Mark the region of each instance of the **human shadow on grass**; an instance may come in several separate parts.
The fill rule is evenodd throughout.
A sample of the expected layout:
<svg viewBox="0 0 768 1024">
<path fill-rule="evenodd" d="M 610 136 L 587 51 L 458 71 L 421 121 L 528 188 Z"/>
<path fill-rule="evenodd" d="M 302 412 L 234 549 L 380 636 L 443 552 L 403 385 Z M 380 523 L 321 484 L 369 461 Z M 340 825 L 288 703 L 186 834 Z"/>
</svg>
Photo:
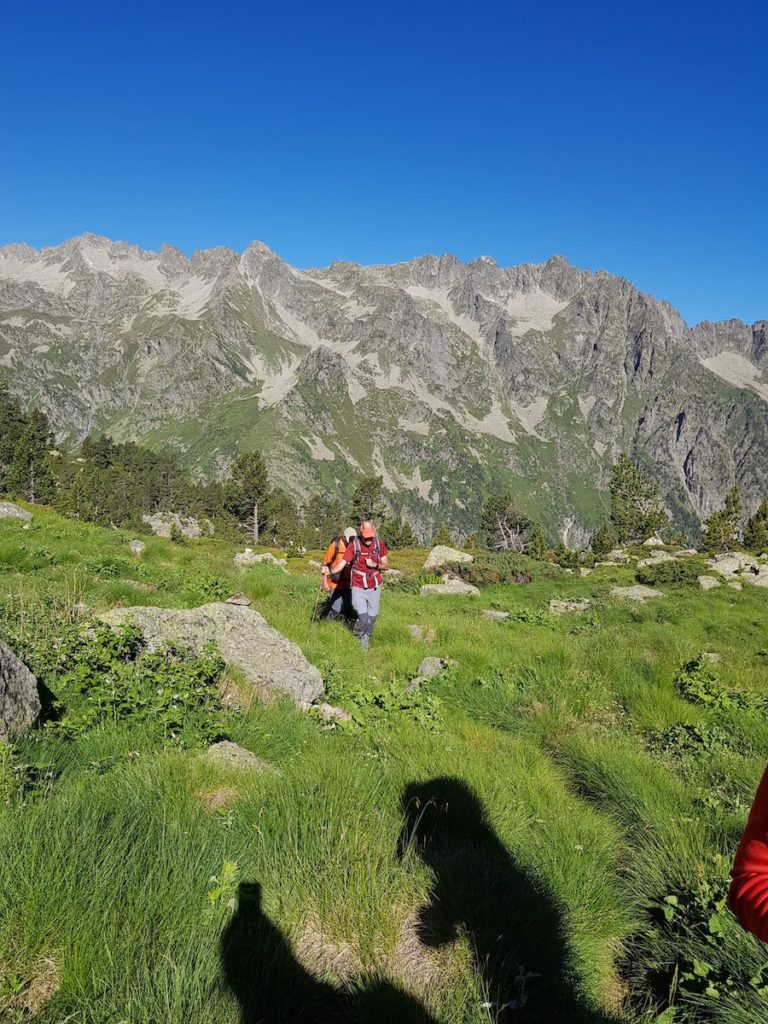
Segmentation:
<svg viewBox="0 0 768 1024">
<path fill-rule="evenodd" d="M 265 914 L 261 904 L 261 886 L 257 883 L 243 883 L 239 886 L 237 909 L 221 937 L 220 953 L 224 977 L 239 1004 L 241 1024 L 337 1024 L 342 1021 L 372 1024 L 438 1024 L 418 1002 L 396 986 L 379 979 L 357 979 L 348 990 L 315 979 L 296 959 L 287 940 Z"/>
<path fill-rule="evenodd" d="M 561 915 L 545 888 L 515 861 L 487 821 L 482 804 L 467 785 L 457 778 L 441 777 L 422 783 L 410 783 L 402 793 L 403 824 L 398 853 L 404 860 L 417 855 L 434 873 L 430 902 L 421 909 L 418 926 L 420 941 L 435 949 L 465 935 L 472 951 L 474 968 L 488 1005 L 489 1019 L 505 1022 L 588 1024 L 618 1024 L 618 1020 L 586 1005 L 579 997 L 571 977 Z"/>
</svg>

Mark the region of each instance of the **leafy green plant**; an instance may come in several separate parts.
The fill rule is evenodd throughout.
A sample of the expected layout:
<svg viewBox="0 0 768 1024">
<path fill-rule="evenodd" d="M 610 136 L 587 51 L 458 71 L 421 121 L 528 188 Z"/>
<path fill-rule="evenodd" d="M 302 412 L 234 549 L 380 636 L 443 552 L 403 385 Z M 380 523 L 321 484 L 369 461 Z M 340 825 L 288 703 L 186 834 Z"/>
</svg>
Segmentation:
<svg viewBox="0 0 768 1024">
<path fill-rule="evenodd" d="M 763 695 L 722 688 L 719 683 L 719 675 L 706 655 L 702 654 L 688 662 L 681 669 L 675 681 L 679 694 L 691 702 L 701 704 L 718 711 L 757 709 L 766 708 L 766 700 Z"/>
</svg>

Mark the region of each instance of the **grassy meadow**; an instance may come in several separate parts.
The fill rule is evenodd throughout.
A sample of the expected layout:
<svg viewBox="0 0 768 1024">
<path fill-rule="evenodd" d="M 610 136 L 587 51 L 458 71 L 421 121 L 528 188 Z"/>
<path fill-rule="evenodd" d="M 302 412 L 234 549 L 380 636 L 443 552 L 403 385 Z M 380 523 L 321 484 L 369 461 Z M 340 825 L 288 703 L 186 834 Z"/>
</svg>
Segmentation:
<svg viewBox="0 0 768 1024">
<path fill-rule="evenodd" d="M 341 624 L 309 623 L 318 580 L 306 557 L 290 559 L 287 574 L 268 564 L 237 570 L 233 543 L 216 539 L 180 544 L 148 536 L 141 558 L 128 552 L 132 534 L 74 523 L 36 508 L 32 524 L 0 520 L 0 632 L 39 674 L 60 705 L 50 720 L 0 752 L 0 1021 L 51 1024 L 211 1024 L 347 1020 L 479 1024 L 490 1021 L 619 1024 L 625 1022 L 752 1024 L 768 1019 L 768 950 L 740 930 L 723 905 L 731 859 L 768 752 L 766 590 L 663 585 L 664 597 L 639 606 L 609 596 L 611 586 L 635 582 L 632 567 L 598 567 L 588 577 L 531 561 L 531 583 L 484 586 L 480 597 L 421 597 L 411 579 L 425 559 L 423 551 L 394 552 L 391 563 L 407 574 L 387 590 L 368 657 Z M 180 728 L 162 715 L 131 713 L 131 698 L 106 700 L 90 714 L 104 684 L 77 661 L 67 680 L 73 708 L 57 689 L 56 637 L 80 633 L 93 614 L 119 604 L 191 607 L 241 591 L 322 670 L 329 702 L 349 710 L 354 721 L 332 729 L 284 699 L 214 711 L 202 698 Z M 268 765 L 252 773 L 216 765 L 201 755 L 215 732 L 249 749 Z M 450 668 L 411 694 L 405 688 L 428 654 L 448 659 Z M 550 598 L 590 597 L 587 613 L 552 616 Z M 142 702 L 148 675 L 108 671 L 113 688 L 129 678 Z M 413 639 L 409 625 L 435 630 L 433 639 Z M 512 613 L 501 623 L 481 615 L 491 607 Z"/>
</svg>

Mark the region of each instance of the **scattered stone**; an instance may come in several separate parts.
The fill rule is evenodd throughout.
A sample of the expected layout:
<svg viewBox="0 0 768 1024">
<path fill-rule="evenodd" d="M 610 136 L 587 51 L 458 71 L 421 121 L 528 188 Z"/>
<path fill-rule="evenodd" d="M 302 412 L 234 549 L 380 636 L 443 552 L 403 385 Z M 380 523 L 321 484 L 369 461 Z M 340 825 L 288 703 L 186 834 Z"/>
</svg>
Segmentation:
<svg viewBox="0 0 768 1024">
<path fill-rule="evenodd" d="M 580 567 L 579 572 L 582 577 L 585 577 L 591 575 L 593 571 L 591 568 L 585 567 Z"/>
<path fill-rule="evenodd" d="M 617 567 L 620 563 L 616 561 L 610 560 L 606 560 L 604 561 L 599 561 L 595 563 L 595 567 Z"/>
<path fill-rule="evenodd" d="M 665 551 L 658 551 L 648 558 L 639 560 L 637 564 L 638 568 L 656 565 L 664 563 L 677 561 L 677 558 Z"/>
<path fill-rule="evenodd" d="M 283 691 L 295 701 L 311 703 L 320 696 L 324 688 L 320 673 L 316 667 L 308 662 L 297 645 L 275 629 L 254 609 L 216 601 L 193 609 L 179 610 L 151 607 L 135 607 L 112 609 L 99 617 L 112 626 L 132 621 L 141 632 L 150 651 L 169 642 L 180 644 L 198 654 L 211 642 L 215 643 L 226 662 L 235 666 L 258 695 L 259 691 Z"/>
<path fill-rule="evenodd" d="M 690 548 L 688 549 L 682 549 L 675 552 L 676 556 L 689 557 L 698 555 L 699 553 L 697 549 Z"/>
<path fill-rule="evenodd" d="M 274 771 L 273 766 L 246 749 L 230 741 L 220 741 L 210 746 L 204 756 L 208 759 L 226 767 L 248 770 L 267 771 Z"/>
<path fill-rule="evenodd" d="M 624 599 L 636 601 L 642 603 L 647 599 L 664 597 L 664 595 L 659 591 L 641 584 L 637 584 L 633 586 L 621 587 L 613 587 L 610 592 L 612 596 Z"/>
<path fill-rule="evenodd" d="M 286 571 L 285 567 L 288 559 L 278 559 L 271 552 L 257 553 L 247 546 L 244 551 L 235 555 L 234 560 L 235 564 L 241 567 L 245 567 L 257 564 L 264 563 L 272 564 Z"/>
<path fill-rule="evenodd" d="M 396 578 L 401 577 L 405 574 L 401 571 L 393 568 L 391 568 L 384 571 L 382 575 L 386 578 Z"/>
<path fill-rule="evenodd" d="M 409 681 L 405 688 L 405 693 L 413 693 L 419 690 L 424 683 L 429 681 L 431 677 L 419 675 Z"/>
<path fill-rule="evenodd" d="M 591 600 L 587 599 L 570 599 L 560 600 L 554 599 L 549 601 L 549 611 L 553 614 L 557 615 L 569 613 L 581 613 L 587 610 L 591 605 Z"/>
<path fill-rule="evenodd" d="M 32 673 L 6 644 L 0 641 L 0 741 L 7 741 L 15 738 L 31 726 L 36 721 L 41 709 L 37 679 Z"/>
<path fill-rule="evenodd" d="M 721 582 L 712 576 L 706 575 L 702 575 L 698 577 L 698 584 L 700 589 L 705 591 L 717 588 L 721 586 Z"/>
<path fill-rule="evenodd" d="M 483 617 L 497 622 L 504 621 L 510 618 L 511 613 L 505 611 L 492 609 L 488 609 L 482 612 Z"/>
<path fill-rule="evenodd" d="M 713 664 L 717 664 L 721 662 L 721 656 L 719 653 L 711 652 L 704 652 L 704 656 L 709 662 Z"/>
<path fill-rule="evenodd" d="M 135 539 L 129 542 L 129 548 L 131 552 L 134 556 L 138 557 L 142 555 L 146 548 L 146 544 L 138 539 Z"/>
<path fill-rule="evenodd" d="M 752 569 L 759 569 L 758 560 L 752 556 L 741 552 L 725 552 L 707 560 L 708 565 L 722 576 L 731 577 L 745 572 Z"/>
<path fill-rule="evenodd" d="M 474 561 L 473 556 L 467 553 L 451 547 L 442 545 L 436 545 L 429 553 L 424 564 L 424 569 L 428 571 L 433 571 L 446 565 L 453 563 L 465 563 Z"/>
<path fill-rule="evenodd" d="M 353 716 L 343 709 L 326 703 L 313 705 L 313 712 L 315 710 L 325 725 L 332 728 L 339 723 L 353 721 Z"/>
<path fill-rule="evenodd" d="M 731 581 L 726 584 L 728 588 L 737 591 L 743 591 L 743 584 L 738 581 Z"/>
<path fill-rule="evenodd" d="M 307 563 L 311 568 L 318 569 L 322 569 L 322 563 L 314 559 L 307 559 Z"/>
<path fill-rule="evenodd" d="M 430 626 L 426 627 L 416 624 L 410 624 L 407 628 L 411 636 L 416 640 L 422 640 L 428 643 L 433 643 L 436 639 L 436 630 Z"/>
<path fill-rule="evenodd" d="M 216 532 L 213 523 L 207 519 L 199 520 L 193 517 L 185 517 L 175 513 L 168 513 L 160 512 L 150 515 L 142 515 L 142 522 L 149 526 L 155 536 L 169 538 L 174 525 L 187 539 L 195 539 L 204 535 L 211 536 Z"/>
<path fill-rule="evenodd" d="M 13 518 L 21 520 L 28 523 L 32 518 L 32 514 L 26 510 L 11 502 L 7 501 L 0 501 L 0 518 Z"/>
<path fill-rule="evenodd" d="M 656 536 L 652 536 L 645 541 L 642 546 L 647 547 L 664 547 L 664 541 L 660 537 Z"/>
<path fill-rule="evenodd" d="M 480 596 L 480 592 L 478 588 L 474 586 L 457 579 L 451 579 L 439 584 L 426 584 L 421 587 L 420 594 L 423 596 L 449 596 L 453 595 Z"/>
<path fill-rule="evenodd" d="M 620 563 L 629 561 L 629 555 L 623 548 L 618 548 L 608 552 L 607 558 Z"/>
<path fill-rule="evenodd" d="M 226 599 L 225 603 L 227 604 L 239 606 L 249 606 L 251 602 L 250 598 L 243 593 L 237 593 Z"/>
<path fill-rule="evenodd" d="M 449 663 L 445 659 L 437 657 L 427 657 L 422 661 L 417 670 L 419 676 L 428 677 L 433 677 L 438 675 L 449 667 Z"/>
</svg>

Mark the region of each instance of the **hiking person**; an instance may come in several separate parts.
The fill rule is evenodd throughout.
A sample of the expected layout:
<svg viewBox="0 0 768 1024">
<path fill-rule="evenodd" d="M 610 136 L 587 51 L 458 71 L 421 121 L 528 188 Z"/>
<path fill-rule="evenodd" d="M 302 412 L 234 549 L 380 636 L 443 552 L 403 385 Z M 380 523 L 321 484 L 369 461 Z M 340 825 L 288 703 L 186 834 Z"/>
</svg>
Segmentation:
<svg viewBox="0 0 768 1024">
<path fill-rule="evenodd" d="M 338 568 L 349 543 L 357 534 L 355 528 L 349 527 L 330 543 L 324 555 L 321 570 L 323 587 L 329 597 L 321 613 L 321 617 L 332 621 L 342 618 L 348 621 L 352 619 L 353 613 L 350 590 L 350 580 L 351 570 L 347 567 Z"/>
<path fill-rule="evenodd" d="M 758 787 L 747 822 L 737 850 L 732 871 L 732 880 L 729 893 L 728 904 L 742 927 L 763 941 L 768 943 L 768 767 Z"/>
<path fill-rule="evenodd" d="M 377 535 L 373 522 L 367 519 L 360 524 L 359 535 L 350 541 L 344 553 L 342 561 L 336 565 L 339 573 L 349 566 L 351 571 L 351 605 L 358 616 L 353 630 L 358 637 L 363 648 L 367 651 L 369 643 L 379 611 L 381 587 L 383 582 L 382 571 L 388 568 L 388 547 Z"/>
</svg>

